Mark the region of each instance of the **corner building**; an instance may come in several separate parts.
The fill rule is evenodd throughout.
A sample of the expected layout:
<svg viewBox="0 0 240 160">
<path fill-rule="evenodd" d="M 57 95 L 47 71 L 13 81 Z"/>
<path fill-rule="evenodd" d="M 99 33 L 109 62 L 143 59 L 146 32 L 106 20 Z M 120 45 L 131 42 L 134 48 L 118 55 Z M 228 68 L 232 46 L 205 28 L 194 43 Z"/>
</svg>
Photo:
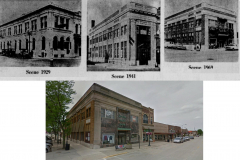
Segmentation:
<svg viewBox="0 0 240 160">
<path fill-rule="evenodd" d="M 193 49 L 198 44 L 202 50 L 206 50 L 212 48 L 209 46 L 214 45 L 218 47 L 216 48 L 221 48 L 232 43 L 237 44 L 237 18 L 236 13 L 230 10 L 224 9 L 225 8 L 215 6 L 204 2 L 192 7 L 177 13 L 165 18 L 165 41 L 175 43 L 181 44 L 185 46 L 189 49 Z"/>
<path fill-rule="evenodd" d="M 76 12 L 51 4 L 48 5 L 36 10 L 22 15 L 18 18 L 4 24 L 0 25 L 0 51 L 2 54 L 8 51 L 14 52 L 14 54 L 18 54 L 25 50 L 28 53 L 32 52 L 32 58 L 70 58 L 77 57 L 81 56 L 81 12 Z"/>
<path fill-rule="evenodd" d="M 89 49 L 88 60 L 99 62 L 104 62 L 116 64 L 133 65 L 155 65 L 156 63 L 160 64 L 160 40 L 159 36 L 160 28 L 160 8 L 158 9 L 154 7 L 141 4 L 133 2 L 130 2 L 122 7 L 104 20 L 95 26 L 95 21 L 92 21 L 92 27 L 89 32 Z"/>
<path fill-rule="evenodd" d="M 119 145 L 123 144 L 138 142 L 139 138 L 138 134 L 142 139 L 142 105 L 138 102 L 124 96 L 108 89 L 99 85 L 94 83 L 69 112 L 68 117 L 71 121 L 72 128 L 71 135 L 70 139 L 86 146 L 93 149 L 104 147 Z"/>
</svg>

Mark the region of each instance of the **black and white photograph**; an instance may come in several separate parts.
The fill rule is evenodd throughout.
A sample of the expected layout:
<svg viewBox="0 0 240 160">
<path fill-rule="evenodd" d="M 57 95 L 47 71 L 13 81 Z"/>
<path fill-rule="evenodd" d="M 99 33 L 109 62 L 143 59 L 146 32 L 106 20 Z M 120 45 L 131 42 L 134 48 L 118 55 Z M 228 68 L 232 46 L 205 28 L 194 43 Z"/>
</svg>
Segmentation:
<svg viewBox="0 0 240 160">
<path fill-rule="evenodd" d="M 15 0 L 11 1 L 1 0 L 0 3 L 0 67 L 79 67 L 81 60 L 81 0 L 67 0 L 63 1 L 57 0 L 53 1 L 47 0 L 40 1 L 34 0 Z"/>
<path fill-rule="evenodd" d="M 87 46 L 87 71 L 160 71 L 160 0 L 151 0 L 147 1 L 141 0 L 88 0 L 87 22 L 88 27 Z"/>
<path fill-rule="evenodd" d="M 234 0 L 179 0 L 175 1 L 169 0 L 165 0 L 165 8 L 164 41 L 165 55 L 164 53 L 165 62 L 238 62 L 239 57 L 238 50 L 238 1 Z"/>
</svg>

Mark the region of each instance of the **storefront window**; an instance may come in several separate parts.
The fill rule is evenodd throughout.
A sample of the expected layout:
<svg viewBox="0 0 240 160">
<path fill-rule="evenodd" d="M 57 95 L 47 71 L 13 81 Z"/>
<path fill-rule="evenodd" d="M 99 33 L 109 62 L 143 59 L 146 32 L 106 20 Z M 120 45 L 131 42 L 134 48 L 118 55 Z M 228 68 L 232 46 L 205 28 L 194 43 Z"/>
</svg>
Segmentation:
<svg viewBox="0 0 240 160">
<path fill-rule="evenodd" d="M 115 138 L 115 134 L 113 133 L 105 133 L 103 134 L 102 135 L 102 140 L 103 144 L 115 144 L 114 140 Z"/>
<path fill-rule="evenodd" d="M 131 142 L 137 142 L 138 140 L 138 134 L 132 134 L 131 138 Z"/>
</svg>

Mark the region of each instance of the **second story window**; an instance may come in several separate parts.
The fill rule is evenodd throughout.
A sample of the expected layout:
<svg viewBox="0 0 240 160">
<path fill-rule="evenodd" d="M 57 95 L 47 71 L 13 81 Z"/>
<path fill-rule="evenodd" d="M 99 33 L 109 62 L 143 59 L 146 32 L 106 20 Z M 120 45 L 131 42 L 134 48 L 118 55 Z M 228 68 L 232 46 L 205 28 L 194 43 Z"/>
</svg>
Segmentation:
<svg viewBox="0 0 240 160">
<path fill-rule="evenodd" d="M 19 32 L 17 33 L 21 34 L 22 32 L 22 24 L 21 24 L 17 27 L 19 27 Z"/>
<path fill-rule="evenodd" d="M 143 123 L 148 123 L 148 116 L 145 114 L 144 113 L 143 119 Z"/>
<path fill-rule="evenodd" d="M 26 33 L 29 29 L 29 22 L 26 22 L 25 25 L 25 31 Z"/>
<path fill-rule="evenodd" d="M 11 35 L 11 28 L 8 28 L 8 35 Z"/>
<path fill-rule="evenodd" d="M 47 28 L 47 16 L 42 17 L 40 18 L 41 24 L 41 30 L 43 28 Z"/>
<path fill-rule="evenodd" d="M 31 27 L 32 31 L 36 31 L 37 29 L 37 20 L 33 20 L 31 21 L 32 29 Z"/>
<path fill-rule="evenodd" d="M 66 28 L 68 31 L 69 27 L 69 19 L 66 19 Z"/>
<path fill-rule="evenodd" d="M 14 26 L 14 35 L 18 34 L 17 33 L 17 26 Z"/>
</svg>

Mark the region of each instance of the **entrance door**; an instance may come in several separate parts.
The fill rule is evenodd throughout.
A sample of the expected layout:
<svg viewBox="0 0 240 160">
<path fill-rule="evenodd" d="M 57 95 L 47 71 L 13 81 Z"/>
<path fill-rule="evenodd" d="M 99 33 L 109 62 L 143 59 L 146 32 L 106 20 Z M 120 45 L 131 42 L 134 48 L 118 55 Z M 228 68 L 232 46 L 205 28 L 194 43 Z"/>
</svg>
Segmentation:
<svg viewBox="0 0 240 160">
<path fill-rule="evenodd" d="M 150 51 L 151 47 L 151 31 L 150 33 L 151 27 L 146 26 L 142 26 L 138 25 L 136 26 L 137 34 L 137 60 L 139 60 L 139 65 L 148 65 L 148 60 L 150 60 L 150 55 L 151 55 Z"/>
<path fill-rule="evenodd" d="M 126 144 L 126 133 L 124 132 L 119 132 L 118 135 L 118 145 L 122 145 Z"/>
</svg>

